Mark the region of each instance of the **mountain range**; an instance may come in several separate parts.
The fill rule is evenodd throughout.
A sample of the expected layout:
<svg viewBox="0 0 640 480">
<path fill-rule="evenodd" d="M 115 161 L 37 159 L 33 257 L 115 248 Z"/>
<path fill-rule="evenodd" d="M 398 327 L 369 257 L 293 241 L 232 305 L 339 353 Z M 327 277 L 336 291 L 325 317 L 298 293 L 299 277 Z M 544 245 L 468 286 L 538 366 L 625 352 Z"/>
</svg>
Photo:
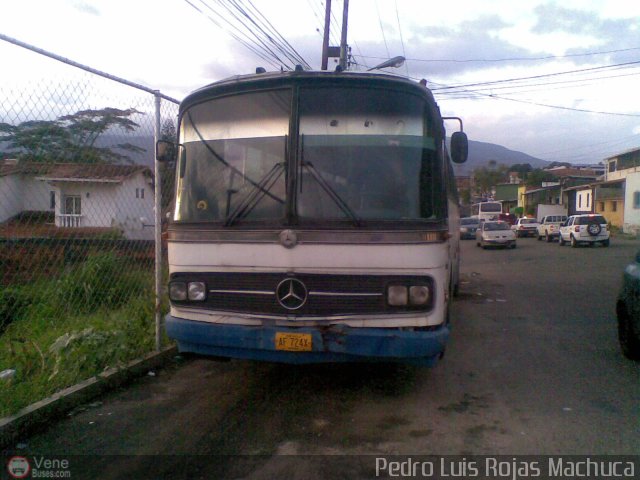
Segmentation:
<svg viewBox="0 0 640 480">
<path fill-rule="evenodd" d="M 489 165 L 491 161 L 501 164 L 509 165 L 529 163 L 533 168 L 541 168 L 547 166 L 550 162 L 540 159 L 519 151 L 515 151 L 496 144 L 469 140 L 469 159 L 463 164 L 453 166 L 456 176 L 470 175 L 476 168 Z M 128 153 L 133 163 L 146 165 L 152 167 L 153 163 L 154 142 L 152 137 L 127 135 L 122 137 L 103 135 L 98 142 L 99 146 L 110 146 L 125 142 L 143 148 L 145 152 L 135 153 Z"/>
<path fill-rule="evenodd" d="M 550 164 L 551 162 L 540 159 L 519 151 L 515 151 L 496 144 L 469 140 L 469 153 L 468 160 L 463 164 L 454 164 L 454 169 L 456 176 L 462 176 L 471 175 L 474 169 L 488 166 L 493 160 L 498 164 L 510 165 L 528 163 L 535 168 L 542 168 Z"/>
</svg>

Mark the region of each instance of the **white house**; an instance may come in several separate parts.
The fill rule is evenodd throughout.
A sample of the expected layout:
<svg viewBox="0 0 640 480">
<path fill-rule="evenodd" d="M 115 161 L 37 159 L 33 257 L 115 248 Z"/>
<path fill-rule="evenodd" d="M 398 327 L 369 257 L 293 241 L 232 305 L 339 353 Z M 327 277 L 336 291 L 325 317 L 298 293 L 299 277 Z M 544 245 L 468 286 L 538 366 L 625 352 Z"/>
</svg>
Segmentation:
<svg viewBox="0 0 640 480">
<path fill-rule="evenodd" d="M 606 170 L 605 177 L 607 181 L 619 180 L 624 182 L 623 190 L 624 194 L 623 207 L 623 230 L 625 233 L 640 234 L 640 148 L 636 148 L 621 153 L 605 159 Z"/>
<path fill-rule="evenodd" d="M 154 204 L 153 175 L 148 167 L 137 165 L 112 165 L 56 163 L 51 164 L 21 163 L 7 159 L 0 166 L 0 222 L 4 222 L 22 212 L 53 212 L 55 216 L 55 225 L 60 228 L 115 228 L 121 230 L 127 239 L 153 239 Z"/>
</svg>

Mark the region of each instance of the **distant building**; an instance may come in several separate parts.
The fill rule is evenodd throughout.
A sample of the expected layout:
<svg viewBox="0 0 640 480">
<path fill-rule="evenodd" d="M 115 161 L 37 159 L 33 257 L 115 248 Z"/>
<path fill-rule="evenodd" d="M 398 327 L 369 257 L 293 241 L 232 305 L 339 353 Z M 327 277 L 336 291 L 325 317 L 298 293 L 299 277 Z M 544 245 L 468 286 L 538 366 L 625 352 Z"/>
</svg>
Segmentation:
<svg viewBox="0 0 640 480">
<path fill-rule="evenodd" d="M 494 200 L 501 201 L 503 205 L 503 212 L 508 213 L 513 209 L 518 206 L 518 191 L 519 185 L 512 183 L 503 183 L 495 186 Z"/>
<path fill-rule="evenodd" d="M 128 239 L 153 239 L 154 205 L 153 174 L 148 167 L 136 165 L 77 164 L 65 163 L 34 163 L 6 160 L 0 164 L 0 224 L 24 212 L 49 212 L 53 214 L 55 226 L 61 228 L 94 228 L 119 229 Z"/>
</svg>

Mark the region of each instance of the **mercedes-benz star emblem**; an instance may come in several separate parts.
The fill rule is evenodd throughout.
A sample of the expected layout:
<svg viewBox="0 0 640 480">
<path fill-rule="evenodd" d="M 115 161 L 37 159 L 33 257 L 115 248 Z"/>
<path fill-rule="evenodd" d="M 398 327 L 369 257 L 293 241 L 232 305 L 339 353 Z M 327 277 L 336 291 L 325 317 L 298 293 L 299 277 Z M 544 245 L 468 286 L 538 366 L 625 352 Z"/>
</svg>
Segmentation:
<svg viewBox="0 0 640 480">
<path fill-rule="evenodd" d="M 294 248 L 297 244 L 297 236 L 295 231 L 288 229 L 282 231 L 279 235 L 279 239 L 281 244 L 286 248 Z"/>
<path fill-rule="evenodd" d="M 289 310 L 296 310 L 302 307 L 306 303 L 307 297 L 307 290 L 304 284 L 300 281 L 294 278 L 287 278 L 278 285 L 276 289 L 276 296 L 280 305 Z"/>
</svg>

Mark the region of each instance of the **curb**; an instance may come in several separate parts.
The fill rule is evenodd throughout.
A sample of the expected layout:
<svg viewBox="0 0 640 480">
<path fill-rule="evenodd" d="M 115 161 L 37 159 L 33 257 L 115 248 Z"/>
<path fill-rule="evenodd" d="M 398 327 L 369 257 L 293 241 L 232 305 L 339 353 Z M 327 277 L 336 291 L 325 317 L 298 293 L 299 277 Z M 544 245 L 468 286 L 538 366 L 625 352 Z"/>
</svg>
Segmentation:
<svg viewBox="0 0 640 480">
<path fill-rule="evenodd" d="M 0 448 L 7 446 L 21 437 L 35 430 L 53 418 L 59 417 L 77 406 L 89 400 L 117 387 L 162 365 L 178 353 L 176 346 L 170 346 L 158 352 L 153 352 L 138 359 L 130 362 L 123 367 L 109 369 L 82 382 L 60 391 L 49 397 L 25 407 L 13 416 L 0 418 Z"/>
</svg>

